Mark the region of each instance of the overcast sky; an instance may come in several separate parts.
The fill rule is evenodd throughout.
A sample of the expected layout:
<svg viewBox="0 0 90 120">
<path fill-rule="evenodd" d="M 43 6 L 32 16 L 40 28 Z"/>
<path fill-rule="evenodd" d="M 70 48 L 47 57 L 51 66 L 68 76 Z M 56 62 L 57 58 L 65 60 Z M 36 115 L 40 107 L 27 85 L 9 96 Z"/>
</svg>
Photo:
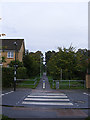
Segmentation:
<svg viewBox="0 0 90 120">
<path fill-rule="evenodd" d="M 56 50 L 57 52 L 57 47 L 64 47 L 68 48 L 72 43 L 72 46 L 76 47 L 76 49 L 81 48 L 88 48 L 88 2 L 73 2 L 75 3 L 69 2 L 70 3 L 64 2 L 39 2 L 12 2 L 14 3 L 8 2 L 9 3 L 4 2 L 6 3 L 2 3 L 2 25 L 0 22 L 1 28 L 2 26 L 2 31 L 0 31 L 1 32 L 5 33 L 7 37 L 23 37 L 25 40 L 25 47 L 32 52 L 34 52 L 38 50 L 42 51 L 43 53 L 49 50 Z"/>
</svg>

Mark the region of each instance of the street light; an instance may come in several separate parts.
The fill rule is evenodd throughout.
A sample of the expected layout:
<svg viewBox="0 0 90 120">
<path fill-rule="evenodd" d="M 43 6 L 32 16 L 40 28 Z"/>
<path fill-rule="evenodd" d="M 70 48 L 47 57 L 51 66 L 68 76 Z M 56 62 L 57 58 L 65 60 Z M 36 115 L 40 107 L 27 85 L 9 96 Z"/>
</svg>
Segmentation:
<svg viewBox="0 0 90 120">
<path fill-rule="evenodd" d="M 17 48 L 17 44 L 18 43 L 14 42 L 15 48 L 15 64 L 14 68 L 15 66 L 14 75 L 14 91 L 16 91 L 16 54 Z"/>
</svg>

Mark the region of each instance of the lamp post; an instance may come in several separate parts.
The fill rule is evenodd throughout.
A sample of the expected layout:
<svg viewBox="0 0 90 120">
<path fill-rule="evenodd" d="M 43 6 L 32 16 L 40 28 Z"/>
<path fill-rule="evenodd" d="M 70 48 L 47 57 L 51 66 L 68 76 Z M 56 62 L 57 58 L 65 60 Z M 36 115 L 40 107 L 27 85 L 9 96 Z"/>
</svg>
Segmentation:
<svg viewBox="0 0 90 120">
<path fill-rule="evenodd" d="M 15 66 L 14 75 L 14 91 L 16 91 L 16 54 L 17 48 L 17 44 L 18 43 L 14 42 L 15 48 L 15 64 L 14 68 Z"/>
</svg>

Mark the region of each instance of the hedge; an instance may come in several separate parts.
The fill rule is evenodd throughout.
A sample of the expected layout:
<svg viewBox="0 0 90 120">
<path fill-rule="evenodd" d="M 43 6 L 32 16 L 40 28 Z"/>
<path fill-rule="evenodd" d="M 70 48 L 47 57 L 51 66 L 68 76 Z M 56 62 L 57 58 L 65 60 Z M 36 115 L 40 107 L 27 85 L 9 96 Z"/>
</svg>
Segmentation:
<svg viewBox="0 0 90 120">
<path fill-rule="evenodd" d="M 9 87 L 13 85 L 14 73 L 14 68 L 4 68 L 3 66 L 2 71 L 2 87 Z"/>
<path fill-rule="evenodd" d="M 14 68 L 12 67 L 8 67 L 10 68 L 3 67 L 2 70 L 2 87 L 13 87 L 14 77 Z M 19 67 L 17 70 L 17 76 L 16 74 L 17 79 L 27 79 L 27 73 L 26 75 L 27 71 L 25 67 Z"/>
</svg>

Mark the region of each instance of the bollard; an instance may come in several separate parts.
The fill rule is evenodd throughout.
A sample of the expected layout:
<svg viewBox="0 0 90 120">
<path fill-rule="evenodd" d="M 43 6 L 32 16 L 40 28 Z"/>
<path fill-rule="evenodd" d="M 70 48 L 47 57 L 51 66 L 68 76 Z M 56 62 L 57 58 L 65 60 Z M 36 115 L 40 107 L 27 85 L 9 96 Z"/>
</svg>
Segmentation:
<svg viewBox="0 0 90 120">
<path fill-rule="evenodd" d="M 45 80 L 43 80 L 43 89 L 45 89 Z"/>
</svg>

